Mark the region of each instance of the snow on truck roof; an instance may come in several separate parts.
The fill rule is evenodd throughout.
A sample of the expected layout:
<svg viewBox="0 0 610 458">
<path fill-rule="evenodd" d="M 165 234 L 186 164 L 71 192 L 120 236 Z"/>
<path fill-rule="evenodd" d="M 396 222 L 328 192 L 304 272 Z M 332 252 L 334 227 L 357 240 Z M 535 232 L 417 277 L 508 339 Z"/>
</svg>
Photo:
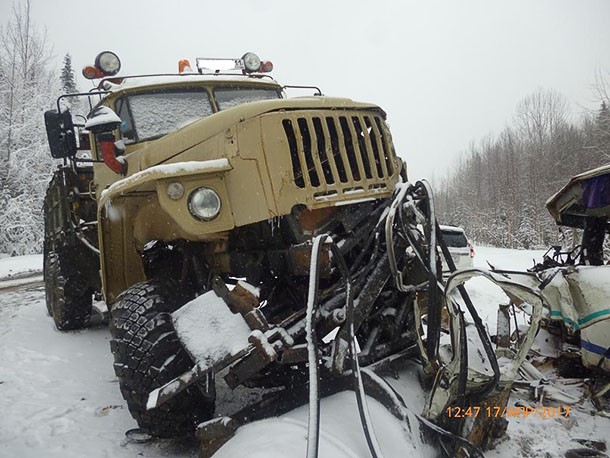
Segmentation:
<svg viewBox="0 0 610 458">
<path fill-rule="evenodd" d="M 137 75 L 115 78 L 106 78 L 101 81 L 98 88 L 111 92 L 142 87 L 171 84 L 176 84 L 210 82 L 237 83 L 241 84 L 245 83 L 259 85 L 279 87 L 279 82 L 268 76 L 253 76 L 234 74 L 206 74 L 190 73 L 188 74 L 166 74 L 144 75 Z M 120 79 L 120 82 L 114 82 Z"/>
</svg>

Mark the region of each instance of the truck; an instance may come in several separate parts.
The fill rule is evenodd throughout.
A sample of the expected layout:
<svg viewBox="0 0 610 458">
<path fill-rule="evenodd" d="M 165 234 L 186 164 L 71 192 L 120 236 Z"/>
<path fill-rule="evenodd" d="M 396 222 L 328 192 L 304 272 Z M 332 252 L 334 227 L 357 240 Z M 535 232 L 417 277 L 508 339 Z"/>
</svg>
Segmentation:
<svg viewBox="0 0 610 458">
<path fill-rule="evenodd" d="M 122 395 L 141 430 L 154 437 L 173 437 L 200 431 L 218 431 L 308 401 L 313 407 L 320 396 L 350 386 L 358 393 L 363 425 L 367 431 L 365 394 L 376 395 L 398 416 L 403 409 L 387 384 L 367 370 L 397 357 L 419 359 L 428 398 L 420 420 L 435 433 L 443 435 L 445 450 L 478 450 L 504 429 L 502 422 L 447 420 L 446 407 L 483 398 L 505 403 L 512 379 L 528 348 L 515 352 L 501 347 L 497 356 L 481 320 L 474 319 L 490 368 L 474 373 L 467 363 L 462 304 L 445 294 L 440 255 L 452 271 L 456 269 L 436 219 L 431 188 L 425 180 L 409 183 L 405 163 L 397 156 L 384 110 L 375 104 L 324 96 L 317 87 L 283 86 L 268 75 L 274 65 L 249 52 L 238 58 L 197 58 L 194 70 L 188 60 L 179 61 L 179 73 L 119 76 L 121 64 L 117 55 L 105 50 L 82 74 L 99 82 L 93 91 L 61 96 L 55 109 L 44 114 L 51 154 L 62 161 L 51 182 L 45 204 L 45 278 L 48 309 L 60 331 L 87 327 L 93 297 L 99 290 L 110 312 L 111 349 Z M 262 390 L 262 397 L 228 416 L 214 419 L 219 394 L 242 387 Z M 70 97 L 83 97 L 90 105 L 90 113 L 78 123 L 62 101 Z M 477 314 L 459 280 L 453 282 L 473 317 Z M 539 317 L 536 313 L 527 339 L 506 345 L 530 345 Z M 285 92 L 294 88 L 310 90 L 314 95 L 288 98 Z M 514 365 L 505 378 L 497 364 L 500 357 Z"/>
</svg>

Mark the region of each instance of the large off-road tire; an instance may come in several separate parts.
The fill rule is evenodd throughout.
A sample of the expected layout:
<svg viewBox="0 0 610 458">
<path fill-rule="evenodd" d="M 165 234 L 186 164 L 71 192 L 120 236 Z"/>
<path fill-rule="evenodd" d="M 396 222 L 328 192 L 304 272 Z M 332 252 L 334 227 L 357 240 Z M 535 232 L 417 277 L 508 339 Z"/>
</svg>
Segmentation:
<svg viewBox="0 0 610 458">
<path fill-rule="evenodd" d="M 43 262 L 44 266 L 45 294 L 47 310 L 54 320 L 57 329 L 61 331 L 82 329 L 88 326 L 92 311 L 92 296 L 93 292 L 86 280 L 77 269 L 78 262 L 65 254 L 45 250 Z"/>
<path fill-rule="evenodd" d="M 146 405 L 149 393 L 190 369 L 193 363 L 181 344 L 171 321 L 170 313 L 176 310 L 188 300 L 171 281 L 151 280 L 133 285 L 123 293 L 111 311 L 112 318 L 110 328 L 112 336 L 111 349 L 114 356 L 114 370 L 119 379 L 121 392 L 128 405 L 131 414 L 141 428 L 153 436 L 162 437 L 173 437 L 193 434 L 197 424 L 210 418 L 214 411 L 214 400 L 204 396 L 200 388 L 195 384 L 155 409 L 147 410 Z"/>
<path fill-rule="evenodd" d="M 78 207 L 78 213 L 73 205 L 71 194 L 79 179 L 74 170 L 67 166 L 62 166 L 55 171 L 47 189 L 43 206 L 45 228 L 43 268 L 47 310 L 54 320 L 57 328 L 62 331 L 80 329 L 88 326 L 92 311 L 92 294 L 99 289 L 99 257 L 77 237 L 73 222 L 85 219 L 91 222 L 91 211 L 95 204 L 83 201 Z M 86 208 L 90 213 L 82 211 Z"/>
</svg>

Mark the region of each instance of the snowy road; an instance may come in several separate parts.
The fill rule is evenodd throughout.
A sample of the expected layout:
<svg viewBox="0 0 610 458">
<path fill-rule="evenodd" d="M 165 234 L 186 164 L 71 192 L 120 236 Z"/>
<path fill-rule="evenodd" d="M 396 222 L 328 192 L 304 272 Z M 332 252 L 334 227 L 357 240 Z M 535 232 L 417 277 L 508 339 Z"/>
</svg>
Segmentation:
<svg viewBox="0 0 610 458">
<path fill-rule="evenodd" d="M 32 284 L 16 285 L 0 281 L 0 398 L 3 402 L 0 417 L 0 457 L 153 457 L 197 457 L 197 444 L 160 441 L 144 444 L 126 443 L 125 431 L 136 427 L 119 392 L 117 380 L 112 369 L 112 357 L 109 347 L 110 334 L 105 325 L 78 332 L 61 333 L 55 330 L 51 319 L 47 316 L 42 282 L 35 280 Z M 543 419 L 537 418 L 511 419 L 507 435 L 495 449 L 486 453 L 487 457 L 560 457 L 567 449 L 581 446 L 574 439 L 606 440 L 610 435 L 610 419 L 592 415 L 590 403 L 586 402 L 568 418 Z M 255 454 L 261 457 L 302 457 L 305 434 L 306 409 L 301 408 L 282 417 L 282 421 L 271 419 L 242 428 L 228 446 L 218 454 L 223 457 L 254 456 L 252 446 L 267 447 L 268 452 Z M 360 426 L 356 416 L 348 413 L 354 406 L 353 394 L 343 394 L 323 401 L 323 422 L 334 418 L 333 426 L 327 426 L 326 439 L 334 447 L 348 440 L 354 451 L 345 456 L 366 456 Z M 476 265 L 485 266 L 485 259 L 505 269 L 527 268 L 540 253 L 486 248 L 477 248 Z M 472 293 L 474 299 L 493 305 L 499 294 L 487 285 L 475 284 Z M 383 410 L 373 414 L 380 419 L 376 427 L 385 431 L 398 431 L 395 420 Z M 491 320 L 493 315 L 490 311 L 483 319 Z M 412 452 L 407 456 L 424 456 Z M 372 411 L 380 410 L 373 404 Z"/>
<path fill-rule="evenodd" d="M 55 330 L 52 320 L 47 314 L 44 299 L 44 287 L 41 281 L 23 286 L 0 289 L 0 398 L 3 402 L 0 417 L 0 457 L 132 457 L 136 456 L 157 457 L 190 457 L 198 455 L 194 444 L 183 445 L 165 441 L 142 445 L 125 443 L 125 430 L 136 427 L 119 392 L 118 382 L 113 372 L 109 343 L 110 335 L 106 325 L 80 332 L 61 333 Z"/>
</svg>

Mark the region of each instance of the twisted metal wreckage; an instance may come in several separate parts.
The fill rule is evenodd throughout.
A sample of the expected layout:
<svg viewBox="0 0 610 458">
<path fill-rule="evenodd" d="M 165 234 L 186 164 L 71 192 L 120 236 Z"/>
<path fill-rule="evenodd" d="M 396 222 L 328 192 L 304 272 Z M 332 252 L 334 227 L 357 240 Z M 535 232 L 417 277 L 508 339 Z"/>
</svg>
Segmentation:
<svg viewBox="0 0 610 458">
<path fill-rule="evenodd" d="M 395 417 L 406 421 L 409 407 L 398 393 L 379 373 L 398 359 L 419 359 L 424 385 L 429 386 L 424 411 L 417 415 L 423 429 L 435 436 L 446 456 L 484 456 L 482 451 L 505 432 L 508 423 L 505 417 L 449 418 L 447 408 L 457 407 L 506 408 L 512 386 L 518 380 L 562 402 L 576 402 L 548 381 L 526 358 L 537 333 L 549 295 L 544 293 L 561 268 L 542 274 L 472 269 L 455 272 L 444 282 L 440 270 L 440 255 L 444 256 L 452 272 L 456 268 L 436 222 L 431 188 L 425 180 L 412 184 L 403 180 L 397 187 L 392 199 L 360 207 L 358 214 L 350 216 L 354 222 L 350 237 L 335 241 L 332 234 L 318 235 L 312 240 L 308 305 L 287 315 L 279 324 L 270 324 L 262 313 L 256 289 L 241 281 L 231 292 L 219 277 L 213 280 L 214 289 L 173 313 L 174 326 L 184 346 L 196 364 L 191 370 L 150 393 L 147 408 L 156 408 L 191 385 L 204 379 L 211 390 L 220 374 L 231 389 L 240 385 L 270 388 L 261 399 L 239 411 L 201 424 L 197 432 L 202 441 L 201 456 L 212 456 L 244 423 L 284 413 L 309 401 L 308 458 L 318 455 L 320 419 L 320 397 L 350 388 L 355 392 L 366 442 L 373 457 L 382 456 L 369 415 L 365 394 L 379 400 Z M 510 301 L 499 305 L 497 332 L 488 332 L 464 286 L 465 281 L 480 276 L 494 283 L 503 290 Z M 366 247 L 349 266 L 343 255 L 356 244 Z M 517 312 L 529 316 L 526 330 L 517 323 Z M 206 321 L 196 319 L 203 302 L 208 310 Z M 473 363 L 471 346 L 478 349 L 482 363 Z M 208 336 L 231 336 L 227 343 Z"/>
</svg>

